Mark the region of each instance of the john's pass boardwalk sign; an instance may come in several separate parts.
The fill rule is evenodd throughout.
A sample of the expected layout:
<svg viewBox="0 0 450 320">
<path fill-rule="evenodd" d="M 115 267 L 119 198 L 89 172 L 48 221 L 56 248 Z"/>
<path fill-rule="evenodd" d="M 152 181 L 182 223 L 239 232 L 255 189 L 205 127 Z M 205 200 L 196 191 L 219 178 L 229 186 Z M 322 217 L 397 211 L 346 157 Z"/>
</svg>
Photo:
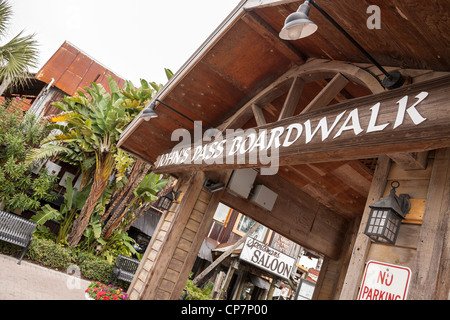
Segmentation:
<svg viewBox="0 0 450 320">
<path fill-rule="evenodd" d="M 299 163 L 332 161 L 376 156 L 381 154 L 430 150 L 450 145 L 450 77 L 446 76 L 426 82 L 353 100 L 255 128 L 244 130 L 229 130 L 222 132 L 210 129 L 203 133 L 200 126 L 196 126 L 193 137 L 187 130 L 182 129 L 173 133 L 172 140 L 180 142 L 169 152 L 161 155 L 156 162 L 156 172 L 173 172 L 191 170 L 235 169 L 246 167 L 263 167 L 262 174 L 276 174 L 279 166 Z"/>
</svg>

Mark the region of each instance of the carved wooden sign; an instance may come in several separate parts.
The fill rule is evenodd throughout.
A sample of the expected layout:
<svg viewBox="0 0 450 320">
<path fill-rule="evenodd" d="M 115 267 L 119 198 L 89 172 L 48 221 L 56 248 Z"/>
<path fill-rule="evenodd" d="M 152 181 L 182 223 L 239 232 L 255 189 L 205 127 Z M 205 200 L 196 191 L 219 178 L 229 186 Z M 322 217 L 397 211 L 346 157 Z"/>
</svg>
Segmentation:
<svg viewBox="0 0 450 320">
<path fill-rule="evenodd" d="M 262 167 L 261 174 L 276 174 L 279 166 L 293 164 L 312 162 L 322 162 L 363 158 L 389 153 L 423 151 L 450 146 L 450 76 L 441 78 L 366 97 L 356 99 L 247 130 L 227 130 L 224 135 L 220 132 L 212 130 L 203 133 L 194 133 L 194 140 L 187 131 L 177 132 L 172 135 L 172 141 L 181 141 L 175 148 L 159 157 L 155 165 L 155 172 L 173 172 L 201 170 L 234 169 L 249 167 Z"/>
</svg>

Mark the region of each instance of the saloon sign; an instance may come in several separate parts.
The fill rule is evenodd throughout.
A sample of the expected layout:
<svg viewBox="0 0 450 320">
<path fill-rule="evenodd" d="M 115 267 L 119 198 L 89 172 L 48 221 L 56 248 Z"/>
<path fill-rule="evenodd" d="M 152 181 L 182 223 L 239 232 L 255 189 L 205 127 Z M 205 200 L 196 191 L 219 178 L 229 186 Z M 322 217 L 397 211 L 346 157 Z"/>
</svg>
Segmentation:
<svg viewBox="0 0 450 320">
<path fill-rule="evenodd" d="M 246 241 L 241 252 L 240 259 L 245 261 L 280 277 L 284 279 L 288 279 L 295 265 L 295 259 L 282 253 L 275 249 L 261 242 L 249 237 Z"/>
<path fill-rule="evenodd" d="M 358 300 L 405 300 L 407 296 L 411 275 L 411 271 L 409 268 L 375 261 L 369 261 L 366 266 L 366 267 L 358 297 Z"/>
</svg>

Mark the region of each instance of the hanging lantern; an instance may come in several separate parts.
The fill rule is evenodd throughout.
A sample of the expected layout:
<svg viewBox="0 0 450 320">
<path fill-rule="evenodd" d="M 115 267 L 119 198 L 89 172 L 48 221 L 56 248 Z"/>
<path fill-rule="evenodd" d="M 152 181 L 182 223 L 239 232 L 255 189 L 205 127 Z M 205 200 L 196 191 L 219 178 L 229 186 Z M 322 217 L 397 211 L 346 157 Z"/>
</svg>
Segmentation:
<svg viewBox="0 0 450 320">
<path fill-rule="evenodd" d="M 164 210 L 169 210 L 173 202 L 177 200 L 179 196 L 180 192 L 175 192 L 172 190 L 169 191 L 169 192 L 161 197 L 158 203 L 158 208 Z"/>
<path fill-rule="evenodd" d="M 395 244 L 400 228 L 401 222 L 409 211 L 411 207 L 408 194 L 402 194 L 399 196 L 396 195 L 396 190 L 400 185 L 398 181 L 394 181 L 390 184 L 392 188 L 389 195 L 381 200 L 369 206 L 371 209 L 364 233 L 365 234 L 374 241 L 382 243 Z"/>
</svg>

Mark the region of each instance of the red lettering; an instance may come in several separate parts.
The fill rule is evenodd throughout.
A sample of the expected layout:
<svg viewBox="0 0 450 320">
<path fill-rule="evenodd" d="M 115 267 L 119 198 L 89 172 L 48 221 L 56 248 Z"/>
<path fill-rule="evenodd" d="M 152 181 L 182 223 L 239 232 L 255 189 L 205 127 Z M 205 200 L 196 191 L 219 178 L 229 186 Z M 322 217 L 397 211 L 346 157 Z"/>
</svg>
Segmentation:
<svg viewBox="0 0 450 320">
<path fill-rule="evenodd" d="M 368 293 L 369 289 L 367 286 L 364 286 L 363 291 L 362 297 L 364 300 L 364 295 Z"/>
<path fill-rule="evenodd" d="M 386 273 L 381 271 L 380 271 L 377 281 L 377 283 L 380 283 L 381 281 L 381 284 L 384 284 L 384 281 Z"/>
<path fill-rule="evenodd" d="M 367 295 L 367 298 L 368 300 L 372 300 L 372 289 L 369 289 L 369 291 Z"/>
<path fill-rule="evenodd" d="M 373 300 L 377 300 L 379 292 L 379 290 L 377 289 L 374 290 Z"/>
<path fill-rule="evenodd" d="M 386 280 L 386 285 L 389 286 L 391 285 L 393 281 L 393 276 L 394 278 L 393 274 L 388 274 L 388 276 Z M 388 279 L 390 279 L 390 281 L 388 284 Z"/>
<path fill-rule="evenodd" d="M 387 272 L 380 271 L 377 281 L 377 282 L 387 286 L 390 286 L 392 284 L 393 280 L 393 274 L 385 273 Z M 390 282 L 388 284 L 388 282 L 390 278 Z"/>
</svg>

